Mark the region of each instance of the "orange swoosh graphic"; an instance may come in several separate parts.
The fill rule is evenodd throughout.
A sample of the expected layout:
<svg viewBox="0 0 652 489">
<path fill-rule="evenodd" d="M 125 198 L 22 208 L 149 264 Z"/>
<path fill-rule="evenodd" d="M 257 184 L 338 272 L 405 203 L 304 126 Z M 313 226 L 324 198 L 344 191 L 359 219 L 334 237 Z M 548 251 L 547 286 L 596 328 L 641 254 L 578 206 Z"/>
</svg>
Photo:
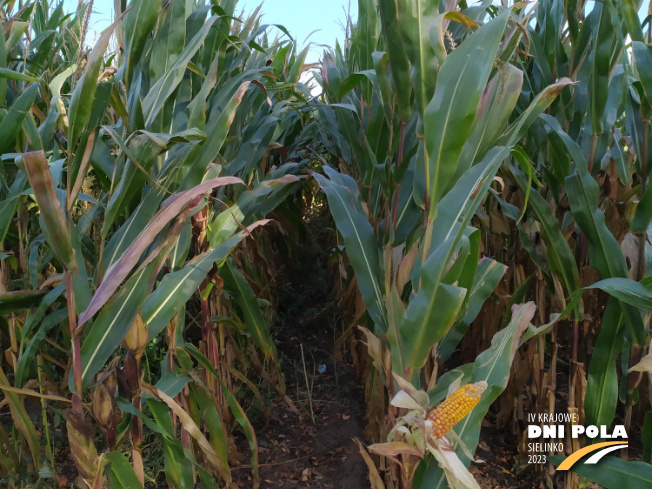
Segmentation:
<svg viewBox="0 0 652 489">
<path fill-rule="evenodd" d="M 591 445 L 585 447 L 575 452 L 566 458 L 557 468 L 557 470 L 567 470 L 571 468 L 577 461 L 589 453 L 593 452 L 605 447 L 609 446 L 618 445 L 622 445 L 627 444 L 627 442 L 619 441 L 613 442 L 604 442 Z"/>
</svg>

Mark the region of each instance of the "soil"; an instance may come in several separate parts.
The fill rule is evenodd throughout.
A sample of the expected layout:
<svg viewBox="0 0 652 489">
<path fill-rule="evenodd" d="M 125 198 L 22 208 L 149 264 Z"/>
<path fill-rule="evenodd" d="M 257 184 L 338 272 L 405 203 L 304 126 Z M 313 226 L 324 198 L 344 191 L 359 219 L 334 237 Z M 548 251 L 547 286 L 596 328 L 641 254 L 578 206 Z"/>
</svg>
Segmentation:
<svg viewBox="0 0 652 489">
<path fill-rule="evenodd" d="M 293 343 L 296 347 L 295 356 L 288 358 L 288 367 L 297 368 L 293 372 L 286 372 L 288 394 L 292 400 L 296 411 L 288 403 L 280 404 L 274 410 L 278 421 L 269 424 L 267 428 L 257 430 L 259 449 L 261 488 L 284 488 L 363 489 L 368 487 L 366 466 L 358 451 L 354 438 L 362 438 L 364 407 L 361 403 L 362 397 L 350 366 L 342 362 L 332 363 L 332 355 L 316 347 L 319 341 L 318 335 L 302 337 L 293 336 L 285 349 L 289 351 Z M 306 361 L 306 369 L 312 392 L 312 413 L 304 378 L 300 350 L 303 342 Z M 250 487 L 250 481 L 239 480 L 240 487 Z M 327 371 L 320 375 L 317 367 L 326 364 Z"/>
<path fill-rule="evenodd" d="M 517 439 L 507 430 L 498 430 L 490 426 L 483 426 L 480 436 L 480 440 L 475 455 L 476 460 L 483 461 L 471 464 L 470 470 L 482 489 L 544 489 L 543 474 L 535 472 L 535 466 L 527 464 L 517 452 L 516 447 Z"/>
</svg>

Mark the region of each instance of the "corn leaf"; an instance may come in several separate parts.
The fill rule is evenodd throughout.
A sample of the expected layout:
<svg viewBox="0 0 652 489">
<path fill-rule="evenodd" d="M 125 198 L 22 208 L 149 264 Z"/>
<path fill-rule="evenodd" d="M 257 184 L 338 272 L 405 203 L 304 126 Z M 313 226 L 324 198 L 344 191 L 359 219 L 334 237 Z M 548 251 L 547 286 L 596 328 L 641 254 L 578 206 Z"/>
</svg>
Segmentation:
<svg viewBox="0 0 652 489">
<path fill-rule="evenodd" d="M 35 100 L 39 90 L 39 83 L 34 83 L 22 91 L 22 92 L 14 102 L 6 115 L 0 123 L 0 154 L 8 152 L 14 146 L 16 137 L 19 133 L 22 127 L 22 123 Z"/>
<path fill-rule="evenodd" d="M 380 286 L 379 277 L 380 273 L 379 266 L 380 260 L 377 243 L 372 229 L 362 209 L 362 203 L 356 183 L 351 177 L 339 173 L 328 167 L 323 168 L 329 178 L 317 174 L 313 174 L 328 199 L 329 205 L 339 232 L 342 234 L 349 258 L 356 275 L 361 293 L 368 311 L 378 331 L 383 333 L 387 332 L 387 322 L 384 303 Z"/>
<path fill-rule="evenodd" d="M 110 465 L 110 471 L 109 475 L 110 485 L 112 488 L 125 489 L 139 489 L 142 487 L 136 475 L 132 466 L 126 458 L 121 452 L 113 452 L 106 455 L 105 459 L 109 461 Z"/>
<path fill-rule="evenodd" d="M 178 56 L 172 65 L 151 88 L 143 101 L 143 113 L 145 120 L 145 125 L 150 126 L 165 102 L 182 80 L 187 66 L 190 60 L 200 48 L 213 24 L 217 20 L 218 16 L 213 16 L 205 22 L 200 30 L 188 43 L 181 54 Z M 158 5 L 160 5 L 160 0 L 158 0 Z"/>
<path fill-rule="evenodd" d="M 601 329 L 596 341 L 589 367 L 585 400 L 585 412 L 587 424 L 600 425 L 611 425 L 615 416 L 618 399 L 618 384 L 617 359 L 622 350 L 623 340 L 623 312 L 618 301 L 612 298 L 608 302 L 603 320 L 604 324 L 609 326 Z"/>
<path fill-rule="evenodd" d="M 53 178 L 47 161 L 43 152 L 24 153 L 23 158 L 25 171 L 39 206 L 44 226 L 44 232 L 49 243 L 53 248 L 62 264 L 69 270 L 77 270 L 77 265 L 73 252 L 70 234 L 62 208 L 56 193 Z"/>
<path fill-rule="evenodd" d="M 106 277 L 98 288 L 88 307 L 79 317 L 79 325 L 81 326 L 93 316 L 110 298 L 124 279 L 137 263 L 144 251 L 171 220 L 175 218 L 187 207 L 191 210 L 198 205 L 204 194 L 214 188 L 224 185 L 242 183 L 240 179 L 233 177 L 220 177 L 199 185 L 190 190 L 176 194 L 168 199 L 157 214 L 151 220 L 148 225 L 134 242 L 123 254 L 106 272 Z"/>
<path fill-rule="evenodd" d="M 97 81 L 102 64 L 104 54 L 108 46 L 109 40 L 112 36 L 115 24 L 113 24 L 104 30 L 97 43 L 89 55 L 84 73 L 76 85 L 70 100 L 68 112 L 70 124 L 68 136 L 71 146 L 75 147 L 78 139 L 81 135 L 90 117 L 97 87 Z"/>
<path fill-rule="evenodd" d="M 185 304 L 196 291 L 215 263 L 222 263 L 238 244 L 256 227 L 267 221 L 260 221 L 248 228 L 248 232 L 241 232 L 229 238 L 217 247 L 198 256 L 189 262 L 180 270 L 166 275 L 157 288 L 145 302 L 143 306 L 143 321 L 148 324 L 149 339 L 153 339 L 162 331 L 172 318 Z"/>
<path fill-rule="evenodd" d="M 427 158 L 425 172 L 427 190 L 430 200 L 429 218 L 435 218 L 437 211 L 437 205 L 449 185 L 457 167 L 460 155 L 471 130 L 483 92 L 486 86 L 507 20 L 509 12 L 507 10 L 486 24 L 468 38 L 446 58 L 439 71 L 435 93 L 426 110 L 424 118 L 424 130 L 426 137 L 426 150 Z"/>
<path fill-rule="evenodd" d="M 276 359 L 276 348 L 271 338 L 268 325 L 259 306 L 257 297 L 246 279 L 231 260 L 227 260 L 221 271 L 221 275 L 224 280 L 226 289 L 231 291 L 235 298 L 237 304 L 242 313 L 245 324 L 254 341 L 269 359 Z"/>
<path fill-rule="evenodd" d="M 611 456 L 607 456 L 602 458 L 599 464 L 588 465 L 581 463 L 576 463 L 570 470 L 608 489 L 652 489 L 652 465 L 638 461 L 623 460 L 617 457 Z M 561 456 L 552 456 L 548 458 L 554 465 L 558 466 L 565 458 Z"/>
</svg>

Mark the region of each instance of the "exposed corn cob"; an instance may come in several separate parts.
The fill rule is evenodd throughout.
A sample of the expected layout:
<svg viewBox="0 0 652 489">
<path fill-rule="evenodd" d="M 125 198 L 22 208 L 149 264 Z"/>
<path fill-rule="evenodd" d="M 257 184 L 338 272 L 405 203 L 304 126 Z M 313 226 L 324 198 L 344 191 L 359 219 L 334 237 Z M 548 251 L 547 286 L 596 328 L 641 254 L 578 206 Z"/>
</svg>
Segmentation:
<svg viewBox="0 0 652 489">
<path fill-rule="evenodd" d="M 432 433 L 437 440 L 442 437 L 460 421 L 473 410 L 479 402 L 482 394 L 487 388 L 487 384 L 484 380 L 473 384 L 467 384 L 460 387 L 451 394 L 440 404 L 428 412 L 427 419 L 433 422 Z"/>
</svg>

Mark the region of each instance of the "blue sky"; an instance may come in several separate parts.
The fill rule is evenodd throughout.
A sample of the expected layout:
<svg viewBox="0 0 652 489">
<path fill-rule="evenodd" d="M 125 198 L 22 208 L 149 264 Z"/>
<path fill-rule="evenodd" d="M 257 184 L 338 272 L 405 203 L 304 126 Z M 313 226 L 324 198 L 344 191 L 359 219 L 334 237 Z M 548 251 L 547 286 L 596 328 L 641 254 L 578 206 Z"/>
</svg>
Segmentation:
<svg viewBox="0 0 652 489">
<path fill-rule="evenodd" d="M 314 62 L 318 61 L 324 48 L 318 45 L 323 44 L 334 46 L 336 40 L 342 41 L 344 37 L 344 27 L 350 1 L 350 13 L 353 19 L 357 19 L 357 0 L 328 0 L 318 3 L 312 0 L 240 0 L 236 10 L 238 14 L 243 10 L 245 16 L 262 3 L 263 24 L 282 24 L 299 43 L 302 48 L 308 44 L 306 40 L 310 35 L 309 41 L 312 45 L 306 62 Z M 113 0 L 95 0 L 90 25 L 91 39 L 108 25 L 112 19 L 113 9 Z M 77 0 L 64 0 L 65 7 L 70 11 L 76 8 Z"/>
<path fill-rule="evenodd" d="M 323 50 L 322 44 L 334 46 L 336 40 L 343 41 L 346 18 L 348 11 L 355 22 L 357 18 L 357 0 L 327 0 L 323 2 L 317 2 L 309 0 L 266 0 L 262 1 L 263 24 L 283 24 L 303 48 L 307 43 L 306 38 L 312 44 L 307 61 L 312 62 L 318 61 Z M 245 15 L 260 4 L 260 0 L 241 0 L 238 4 L 238 9 L 244 8 Z"/>
<path fill-rule="evenodd" d="M 306 61 L 310 63 L 319 61 L 323 49 L 322 45 L 334 46 L 336 40 L 342 41 L 344 37 L 344 27 L 347 11 L 353 19 L 357 19 L 357 0 L 328 0 L 318 3 L 314 0 L 239 0 L 237 10 L 237 14 L 244 10 L 245 16 L 262 3 L 263 24 L 282 24 L 299 43 L 300 47 L 304 47 L 308 41 L 312 43 L 311 49 Z M 94 13 L 91 19 L 89 43 L 111 22 L 113 10 L 113 0 L 94 0 Z M 646 16 L 650 0 L 644 0 L 642 6 L 640 14 L 641 19 Z M 78 0 L 64 0 L 65 7 L 70 10 L 75 9 Z M 591 0 L 586 8 L 591 8 Z"/>
</svg>

